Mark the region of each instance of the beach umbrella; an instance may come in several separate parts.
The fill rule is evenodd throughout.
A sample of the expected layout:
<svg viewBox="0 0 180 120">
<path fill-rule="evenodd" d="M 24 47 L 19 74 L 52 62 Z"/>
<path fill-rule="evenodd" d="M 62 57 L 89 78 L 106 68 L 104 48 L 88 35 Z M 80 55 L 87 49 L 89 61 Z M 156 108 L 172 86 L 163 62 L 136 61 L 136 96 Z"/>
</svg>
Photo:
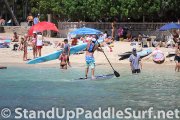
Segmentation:
<svg viewBox="0 0 180 120">
<path fill-rule="evenodd" d="M 69 34 L 80 35 L 92 35 L 95 34 L 93 35 L 104 34 L 102 32 L 96 29 L 84 27 L 83 28 L 79 28 L 69 33 Z"/>
<path fill-rule="evenodd" d="M 31 27 L 28 31 L 28 35 L 33 35 L 33 31 L 37 31 L 42 32 L 46 30 L 51 30 L 57 32 L 59 31 L 57 27 L 56 27 L 54 23 L 43 21 L 44 22 L 39 22 L 39 23 Z"/>
<path fill-rule="evenodd" d="M 160 31 L 164 31 L 172 29 L 180 29 L 180 25 L 175 23 L 169 23 L 167 24 L 166 24 L 159 29 Z"/>
</svg>

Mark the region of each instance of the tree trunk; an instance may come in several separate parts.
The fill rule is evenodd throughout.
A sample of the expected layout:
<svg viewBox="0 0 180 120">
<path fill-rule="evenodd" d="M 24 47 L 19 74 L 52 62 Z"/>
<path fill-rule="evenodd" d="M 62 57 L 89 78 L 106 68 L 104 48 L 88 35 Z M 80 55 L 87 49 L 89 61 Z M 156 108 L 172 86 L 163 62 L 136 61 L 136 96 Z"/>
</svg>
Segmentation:
<svg viewBox="0 0 180 120">
<path fill-rule="evenodd" d="M 145 22 L 145 15 L 143 15 L 143 22 Z"/>
<path fill-rule="evenodd" d="M 27 14 L 28 4 L 28 0 L 25 0 L 25 15 L 24 16 L 26 20 Z"/>
<path fill-rule="evenodd" d="M 52 20 L 52 15 L 51 14 L 47 14 L 48 20 L 48 22 L 51 22 Z M 50 35 L 52 35 L 50 30 L 47 31 L 47 36 L 50 37 L 52 36 Z"/>
<path fill-rule="evenodd" d="M 4 2 L 12 17 L 16 25 L 19 26 L 19 24 L 12 10 L 11 9 L 7 0 L 4 0 Z"/>
</svg>

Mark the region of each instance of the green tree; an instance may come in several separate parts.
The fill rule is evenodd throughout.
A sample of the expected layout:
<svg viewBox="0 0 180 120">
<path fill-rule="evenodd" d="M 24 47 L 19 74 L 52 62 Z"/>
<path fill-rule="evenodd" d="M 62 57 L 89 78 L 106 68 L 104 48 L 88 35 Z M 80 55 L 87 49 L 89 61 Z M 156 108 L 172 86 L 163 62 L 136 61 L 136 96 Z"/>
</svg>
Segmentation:
<svg viewBox="0 0 180 120">
<path fill-rule="evenodd" d="M 159 20 L 157 21 L 166 20 L 175 20 L 179 18 L 180 16 L 179 10 L 180 8 L 180 1 L 178 0 L 18 0 L 16 6 L 17 12 L 17 16 L 25 16 L 30 12 L 32 12 L 35 16 L 35 14 L 40 13 L 41 14 L 41 18 L 45 19 L 47 15 L 48 14 L 59 15 L 60 19 L 63 21 L 80 21 L 78 20 L 87 21 L 99 21 L 103 19 L 107 21 L 112 21 L 112 19 L 116 17 L 119 18 L 125 17 L 126 18 L 130 17 L 132 20 L 137 21 L 143 21 L 143 18 L 147 18 L 144 20 L 148 21 Z M 29 3 L 27 9 L 25 9 L 25 3 Z M 11 5 L 13 0 L 9 0 Z"/>
</svg>

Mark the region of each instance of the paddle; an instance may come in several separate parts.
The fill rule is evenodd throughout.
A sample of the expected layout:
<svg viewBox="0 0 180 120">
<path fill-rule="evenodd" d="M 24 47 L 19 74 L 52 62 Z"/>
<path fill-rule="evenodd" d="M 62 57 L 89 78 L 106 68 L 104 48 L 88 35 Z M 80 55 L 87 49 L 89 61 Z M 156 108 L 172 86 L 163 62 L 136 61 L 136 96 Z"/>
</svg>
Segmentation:
<svg viewBox="0 0 180 120">
<path fill-rule="evenodd" d="M 116 71 L 115 70 L 109 60 L 104 51 L 103 52 L 103 53 L 108 61 L 110 65 L 114 72 L 114 74 L 116 77 L 120 77 L 120 74 Z M 100 44 L 96 38 L 96 40 L 100 48 L 102 49 L 102 46 L 101 48 Z"/>
</svg>

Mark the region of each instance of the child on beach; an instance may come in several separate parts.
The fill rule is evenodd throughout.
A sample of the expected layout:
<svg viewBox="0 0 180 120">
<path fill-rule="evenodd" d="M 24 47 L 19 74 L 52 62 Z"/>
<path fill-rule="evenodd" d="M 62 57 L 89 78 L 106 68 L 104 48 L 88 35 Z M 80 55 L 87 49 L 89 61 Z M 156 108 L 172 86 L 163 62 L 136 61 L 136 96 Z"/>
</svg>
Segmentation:
<svg viewBox="0 0 180 120">
<path fill-rule="evenodd" d="M 41 32 L 39 32 L 37 36 L 36 46 L 37 50 L 37 54 L 38 54 L 40 58 L 41 55 L 41 51 L 43 44 L 43 37 Z"/>
<path fill-rule="evenodd" d="M 61 55 L 59 57 L 60 62 L 61 60 L 60 64 L 60 68 L 63 69 L 67 69 L 67 57 L 64 51 L 63 51 Z"/>
<path fill-rule="evenodd" d="M 22 36 L 21 39 L 20 48 L 18 49 L 23 50 L 24 54 L 23 52 L 23 60 L 26 61 L 27 61 L 27 54 L 28 40 L 28 36 L 26 34 L 23 38 Z"/>
</svg>

